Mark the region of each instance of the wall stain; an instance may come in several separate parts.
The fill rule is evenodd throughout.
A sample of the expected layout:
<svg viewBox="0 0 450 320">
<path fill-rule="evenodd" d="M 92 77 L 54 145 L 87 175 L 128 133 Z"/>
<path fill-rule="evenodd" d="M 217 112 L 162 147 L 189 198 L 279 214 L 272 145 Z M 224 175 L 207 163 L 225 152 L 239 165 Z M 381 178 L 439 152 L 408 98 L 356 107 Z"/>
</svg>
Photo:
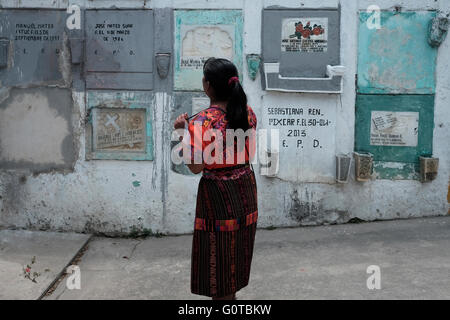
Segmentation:
<svg viewBox="0 0 450 320">
<path fill-rule="evenodd" d="M 141 184 L 141 182 L 139 181 L 133 181 L 132 183 L 134 187 L 139 187 Z"/>
<path fill-rule="evenodd" d="M 450 177 L 449 179 L 448 191 L 447 198 L 448 204 L 450 205 Z M 450 214 L 450 206 L 449 205 L 448 211 L 449 216 Z"/>
<path fill-rule="evenodd" d="M 300 200 L 299 198 L 298 191 L 294 190 L 291 194 L 291 206 L 289 210 L 289 216 L 295 221 L 300 223 L 309 222 L 316 219 L 319 214 L 321 207 L 320 203 L 310 201 L 310 195 L 306 189 L 306 201 Z"/>
</svg>

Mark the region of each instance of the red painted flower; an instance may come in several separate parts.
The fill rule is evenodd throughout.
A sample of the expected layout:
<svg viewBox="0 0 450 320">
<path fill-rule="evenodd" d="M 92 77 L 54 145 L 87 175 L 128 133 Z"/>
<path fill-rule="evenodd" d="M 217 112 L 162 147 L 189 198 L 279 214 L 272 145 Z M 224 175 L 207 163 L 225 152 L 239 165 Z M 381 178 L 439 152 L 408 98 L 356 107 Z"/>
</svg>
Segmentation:
<svg viewBox="0 0 450 320">
<path fill-rule="evenodd" d="M 303 29 L 303 24 L 300 22 L 296 27 L 296 32 L 301 32 L 305 29 Z"/>
<path fill-rule="evenodd" d="M 313 34 L 316 35 L 316 36 L 321 34 L 321 29 L 319 27 L 315 27 L 313 30 Z"/>
<path fill-rule="evenodd" d="M 308 29 L 304 29 L 302 33 L 302 35 L 303 37 L 308 39 L 309 37 L 310 39 L 311 32 L 312 31 Z"/>
</svg>

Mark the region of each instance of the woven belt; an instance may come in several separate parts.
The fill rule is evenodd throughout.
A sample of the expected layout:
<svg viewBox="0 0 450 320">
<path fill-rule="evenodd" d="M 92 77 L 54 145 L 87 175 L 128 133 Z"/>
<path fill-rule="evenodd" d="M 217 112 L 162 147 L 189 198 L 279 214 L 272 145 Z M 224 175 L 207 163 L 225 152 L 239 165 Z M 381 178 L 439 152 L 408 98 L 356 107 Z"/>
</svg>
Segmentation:
<svg viewBox="0 0 450 320">
<path fill-rule="evenodd" d="M 252 171 L 252 170 L 249 164 L 243 164 L 237 166 L 220 168 L 216 169 L 204 169 L 202 175 L 204 178 L 211 179 L 227 180 L 232 179 L 236 179 L 243 175 L 248 173 Z"/>
<path fill-rule="evenodd" d="M 258 216 L 258 211 L 249 214 L 244 217 L 235 219 L 225 220 L 216 220 L 197 218 L 195 220 L 195 230 L 207 231 L 211 232 L 218 231 L 236 231 L 241 227 L 245 227 L 257 222 Z"/>
</svg>

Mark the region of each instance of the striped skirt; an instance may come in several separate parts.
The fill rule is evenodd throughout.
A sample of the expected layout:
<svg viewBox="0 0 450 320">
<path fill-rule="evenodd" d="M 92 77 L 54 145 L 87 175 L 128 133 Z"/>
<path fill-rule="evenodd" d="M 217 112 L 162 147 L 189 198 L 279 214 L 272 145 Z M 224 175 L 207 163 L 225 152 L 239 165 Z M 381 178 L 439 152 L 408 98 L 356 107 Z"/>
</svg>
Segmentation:
<svg viewBox="0 0 450 320">
<path fill-rule="evenodd" d="M 195 224 L 192 247 L 191 268 L 191 293 L 212 297 L 223 297 L 234 293 L 248 284 L 254 244 L 258 213 L 257 206 L 257 192 L 255 176 L 249 165 L 241 165 L 235 167 L 204 171 L 198 187 Z"/>
</svg>

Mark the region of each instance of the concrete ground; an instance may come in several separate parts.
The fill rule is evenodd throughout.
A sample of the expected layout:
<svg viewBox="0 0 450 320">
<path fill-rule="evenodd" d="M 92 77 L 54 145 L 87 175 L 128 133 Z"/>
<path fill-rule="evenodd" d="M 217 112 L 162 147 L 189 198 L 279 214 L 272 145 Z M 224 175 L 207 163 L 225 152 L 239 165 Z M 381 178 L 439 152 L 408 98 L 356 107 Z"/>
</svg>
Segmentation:
<svg viewBox="0 0 450 320">
<path fill-rule="evenodd" d="M 268 230 L 258 230 L 249 285 L 238 293 L 238 299 L 450 299 L 450 217 L 431 218 L 315 227 Z M 81 290 L 68 290 L 63 279 L 56 290 L 45 299 L 209 299 L 189 293 L 191 235 L 172 237 L 150 238 L 144 240 L 128 239 L 93 238 L 79 265 L 81 272 Z M 371 290 L 367 289 L 367 268 L 370 264 L 379 266 L 381 273 L 381 290 Z"/>
<path fill-rule="evenodd" d="M 60 275 L 82 247 L 86 244 L 90 237 L 89 235 L 69 233 L 41 232 L 37 232 L 18 230 L 0 230 L 0 300 L 23 299 L 39 299 Z M 25 269 L 29 267 L 29 271 Z"/>
<path fill-rule="evenodd" d="M 266 230 L 258 230 L 249 285 L 236 294 L 241 299 L 450 299 L 450 217 L 416 219 L 329 226 Z M 43 299 L 209 299 L 190 293 L 190 273 L 191 235 L 158 238 L 136 239 L 92 238 L 89 242 L 86 251 L 77 261 L 81 275 L 81 288 L 69 290 L 66 285 L 67 278 L 62 278 Z M 55 236 L 54 241 L 38 242 L 30 247 L 28 239 L 22 246 L 20 236 L 16 237 L 18 253 L 13 252 L 10 244 L 0 251 L 0 266 L 10 267 L 0 273 L 0 298 L 17 298 L 36 299 L 44 284 L 36 284 L 27 279 L 20 279 L 22 269 L 18 267 L 27 263 L 34 254 L 40 262 L 47 257 L 52 274 L 48 274 L 48 283 L 77 250 L 83 246 L 83 240 L 70 240 L 71 245 L 57 237 L 64 234 L 48 233 L 48 239 Z M 371 290 L 367 289 L 367 268 L 370 264 L 379 266 L 381 273 L 381 290 Z M 4 248 L 6 243 L 2 240 L 0 248 Z M 0 232 L 0 240 L 5 237 Z"/>
</svg>

